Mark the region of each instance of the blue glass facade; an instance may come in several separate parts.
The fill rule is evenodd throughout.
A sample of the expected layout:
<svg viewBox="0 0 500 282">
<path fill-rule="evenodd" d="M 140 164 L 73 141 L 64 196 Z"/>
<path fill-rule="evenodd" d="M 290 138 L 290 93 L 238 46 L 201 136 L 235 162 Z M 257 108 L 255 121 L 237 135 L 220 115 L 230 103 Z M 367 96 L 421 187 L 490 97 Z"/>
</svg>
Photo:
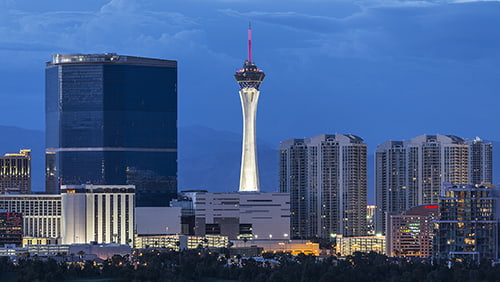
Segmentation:
<svg viewBox="0 0 500 282">
<path fill-rule="evenodd" d="M 177 62 L 173 61 L 124 56 L 112 54 L 100 54 L 96 55 L 55 55 L 52 61 L 46 64 L 46 141 L 47 151 L 56 152 L 56 172 L 59 184 L 76 185 L 88 183 L 95 184 L 122 185 L 129 184 L 136 185 L 136 206 L 167 206 L 170 199 L 176 196 L 177 190 Z"/>
</svg>

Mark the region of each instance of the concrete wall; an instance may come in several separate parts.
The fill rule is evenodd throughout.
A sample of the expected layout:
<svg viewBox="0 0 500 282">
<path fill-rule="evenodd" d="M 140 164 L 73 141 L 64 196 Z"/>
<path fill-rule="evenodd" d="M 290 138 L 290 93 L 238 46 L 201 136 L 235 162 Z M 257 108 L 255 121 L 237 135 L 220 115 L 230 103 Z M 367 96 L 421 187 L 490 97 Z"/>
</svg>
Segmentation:
<svg viewBox="0 0 500 282">
<path fill-rule="evenodd" d="M 181 234 L 181 207 L 138 207 L 135 209 L 136 213 L 136 233 L 142 235 L 174 234 Z"/>
</svg>

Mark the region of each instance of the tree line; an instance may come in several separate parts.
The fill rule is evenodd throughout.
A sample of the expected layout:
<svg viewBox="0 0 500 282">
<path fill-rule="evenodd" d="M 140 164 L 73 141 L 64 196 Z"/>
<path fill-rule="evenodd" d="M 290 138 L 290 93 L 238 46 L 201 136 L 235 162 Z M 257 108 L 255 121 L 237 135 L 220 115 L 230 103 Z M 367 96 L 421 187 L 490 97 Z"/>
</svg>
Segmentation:
<svg viewBox="0 0 500 282">
<path fill-rule="evenodd" d="M 124 257 L 117 255 L 98 264 L 93 261 L 67 262 L 58 262 L 53 259 L 25 258 L 13 263 L 6 257 L 0 258 L 0 281 L 67 281 L 87 279 L 99 279 L 99 281 L 277 281 L 391 281 L 402 281 L 406 282 L 425 281 L 498 281 L 500 277 L 500 265 L 492 266 L 491 262 L 485 261 L 480 264 L 464 262 L 451 265 L 443 263 L 431 263 L 430 261 L 392 260 L 383 255 L 372 253 L 357 253 L 342 259 L 333 256 L 320 259 L 316 257 L 303 255 L 294 256 L 284 253 L 271 254 L 265 253 L 264 258 L 279 261 L 277 265 L 251 259 L 239 258 L 228 260 L 228 255 L 223 251 L 219 253 L 201 249 L 178 252 L 152 249 L 148 250 L 135 251 L 133 255 Z"/>
</svg>

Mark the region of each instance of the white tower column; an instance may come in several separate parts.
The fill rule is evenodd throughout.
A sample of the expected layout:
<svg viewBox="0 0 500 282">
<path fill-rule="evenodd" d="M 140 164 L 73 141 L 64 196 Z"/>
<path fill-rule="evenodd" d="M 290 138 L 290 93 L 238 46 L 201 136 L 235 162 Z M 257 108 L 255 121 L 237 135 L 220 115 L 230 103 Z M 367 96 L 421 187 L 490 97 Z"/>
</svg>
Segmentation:
<svg viewBox="0 0 500 282">
<path fill-rule="evenodd" d="M 239 192 L 260 192 L 258 172 L 256 146 L 256 114 L 259 96 L 260 94 L 259 87 L 265 76 L 264 72 L 258 68 L 252 61 L 252 34 L 250 26 L 248 32 L 248 60 L 245 61 L 242 69 L 237 71 L 234 76 L 240 87 L 239 95 L 241 100 L 243 117 L 243 131 L 242 154 Z"/>
<path fill-rule="evenodd" d="M 241 101 L 243 117 L 243 132 L 242 153 L 239 192 L 256 192 L 260 191 L 258 172 L 256 145 L 256 113 L 260 91 L 252 87 L 242 88 L 239 92 Z"/>
</svg>

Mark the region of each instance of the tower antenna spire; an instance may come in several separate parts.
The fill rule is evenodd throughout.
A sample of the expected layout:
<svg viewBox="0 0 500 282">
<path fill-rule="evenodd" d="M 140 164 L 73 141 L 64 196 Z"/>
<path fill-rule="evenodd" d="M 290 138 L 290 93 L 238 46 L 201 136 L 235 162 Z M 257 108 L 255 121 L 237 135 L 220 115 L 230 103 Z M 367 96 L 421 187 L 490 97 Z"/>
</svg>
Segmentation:
<svg viewBox="0 0 500 282">
<path fill-rule="evenodd" d="M 249 22 L 248 35 L 248 62 L 252 62 L 252 35 L 251 22 Z"/>
</svg>

